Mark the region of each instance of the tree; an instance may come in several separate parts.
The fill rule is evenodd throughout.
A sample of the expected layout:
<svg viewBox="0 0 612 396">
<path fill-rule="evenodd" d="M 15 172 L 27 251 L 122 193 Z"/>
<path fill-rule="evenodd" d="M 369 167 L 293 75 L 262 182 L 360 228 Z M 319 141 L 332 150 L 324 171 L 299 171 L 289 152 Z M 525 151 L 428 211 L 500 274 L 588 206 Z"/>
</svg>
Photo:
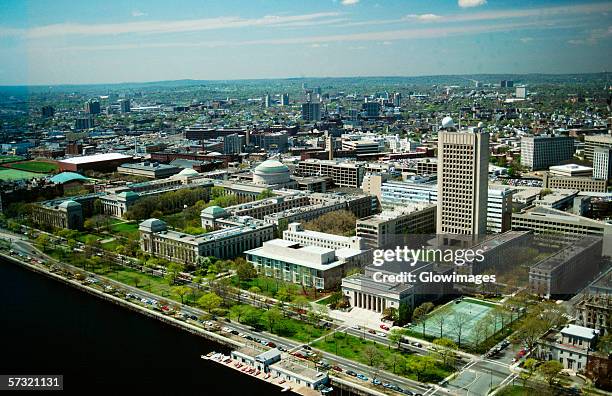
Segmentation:
<svg viewBox="0 0 612 396">
<path fill-rule="evenodd" d="M 383 310 L 383 317 L 392 321 L 395 322 L 398 320 L 398 311 L 396 308 L 392 307 L 388 307 Z"/>
<path fill-rule="evenodd" d="M 599 338 L 597 345 L 597 349 L 601 352 L 607 356 L 608 355 L 612 352 L 612 334 L 608 334 Z"/>
<path fill-rule="evenodd" d="M 275 325 L 281 320 L 283 315 L 279 308 L 275 307 L 273 307 L 265 312 L 263 315 L 264 320 L 267 322 L 270 332 L 273 332 L 274 328 Z"/>
<path fill-rule="evenodd" d="M 284 303 L 290 301 L 291 299 L 291 295 L 288 289 L 284 288 L 280 288 L 276 293 L 276 295 L 275 295 L 278 300 Z"/>
<path fill-rule="evenodd" d="M 543 363 L 539 366 L 537 370 L 545 379 L 550 386 L 554 384 L 559 375 L 563 369 L 563 365 L 559 362 L 555 360 L 550 360 Z"/>
<path fill-rule="evenodd" d="M 261 317 L 260 312 L 255 308 L 251 306 L 246 306 L 245 313 L 244 311 L 242 315 L 243 319 L 243 323 L 244 323 L 251 326 L 257 326 Z"/>
<path fill-rule="evenodd" d="M 211 311 L 217 308 L 221 305 L 222 301 L 221 297 L 220 297 L 214 293 L 210 292 L 210 293 L 205 294 L 199 298 L 197 302 L 199 306 L 211 313 Z"/>
<path fill-rule="evenodd" d="M 396 347 L 399 349 L 401 341 L 402 341 L 404 331 L 400 328 L 394 327 L 389 332 L 387 336 L 388 339 L 390 343 L 389 345 L 390 347 L 391 343 L 396 344 Z"/>
<path fill-rule="evenodd" d="M 40 246 L 42 251 L 45 252 L 46 252 L 48 247 L 49 247 L 50 239 L 48 235 L 43 233 L 41 233 L 36 239 L 36 244 Z"/>
<path fill-rule="evenodd" d="M 374 367 L 374 365 L 379 363 L 383 358 L 382 354 L 376 346 L 372 345 L 367 345 L 363 350 L 363 356 L 366 360 L 368 363 L 369 367 Z"/>
<path fill-rule="evenodd" d="M 444 325 L 448 318 L 449 310 L 447 305 L 439 310 L 438 311 L 436 315 L 431 319 L 436 326 L 439 327 L 439 337 L 442 338 L 444 337 L 443 331 Z"/>
<path fill-rule="evenodd" d="M 233 312 L 235 313 L 237 321 L 240 323 L 241 322 L 241 318 L 247 313 L 249 307 L 245 305 L 237 305 L 233 307 Z"/>
<path fill-rule="evenodd" d="M 166 269 L 166 273 L 165 277 L 168 282 L 169 286 L 175 284 L 177 279 L 182 271 L 184 271 L 184 265 L 179 263 L 172 262 L 167 265 Z"/>
<path fill-rule="evenodd" d="M 523 344 L 525 344 L 529 349 L 533 349 L 542 334 L 548 329 L 545 322 L 537 318 L 529 318 L 523 322 L 523 323 L 516 333 L 514 334 L 514 338 Z"/>
<path fill-rule="evenodd" d="M 442 358 L 444 365 L 448 365 L 452 363 L 455 357 L 455 350 L 457 350 L 457 344 L 453 341 L 447 338 L 438 338 L 433 341 L 433 344 L 437 346 L 437 351 L 438 355 Z"/>
<path fill-rule="evenodd" d="M 300 312 L 301 313 L 307 309 L 310 305 L 308 300 L 305 296 L 299 295 L 300 296 L 296 296 L 293 302 L 293 304 Z"/>
<path fill-rule="evenodd" d="M 273 197 L 276 195 L 269 189 L 264 189 L 262 192 L 257 195 L 256 200 L 260 200 Z"/>
<path fill-rule="evenodd" d="M 520 373 L 520 377 L 523 381 L 523 387 L 526 387 L 527 382 L 535 373 L 537 366 L 538 361 L 537 360 L 533 358 L 529 358 L 524 362 L 523 369 Z"/>
<path fill-rule="evenodd" d="M 406 370 L 412 372 L 416 373 L 418 382 L 422 380 L 423 376 L 430 366 L 433 366 L 435 363 L 434 359 L 430 356 L 425 355 L 418 358 L 407 360 Z"/>
<path fill-rule="evenodd" d="M 468 324 L 471 319 L 470 315 L 464 312 L 455 312 L 451 318 L 451 324 L 455 333 L 457 337 L 458 346 L 461 346 L 461 342 L 462 336 L 465 330 L 465 326 Z"/>
<path fill-rule="evenodd" d="M 411 318 L 412 314 L 410 305 L 404 302 L 401 302 L 399 306 L 398 315 L 398 321 L 400 325 L 403 325 L 409 322 Z"/>
<path fill-rule="evenodd" d="M 140 276 L 136 275 L 132 277 L 132 281 L 135 287 L 138 288 L 140 283 L 141 283 L 142 279 Z"/>
<path fill-rule="evenodd" d="M 422 304 L 416 308 L 413 313 L 413 320 L 418 323 L 421 323 L 422 327 L 423 336 L 425 336 L 425 329 L 427 317 L 428 314 L 434 306 L 431 302 L 427 302 Z"/>
<path fill-rule="evenodd" d="M 346 210 L 341 210 L 339 211 L 335 211 L 324 214 L 310 221 L 304 223 L 304 228 L 308 230 L 324 232 L 338 235 L 347 236 L 354 235 L 357 217 L 351 212 Z"/>
<path fill-rule="evenodd" d="M 177 294 L 180 298 L 181 300 L 181 304 L 184 304 L 184 296 L 188 294 L 191 290 L 192 289 L 187 286 L 175 286 L 177 287 L 173 287 L 172 289 L 176 295 Z"/>
<path fill-rule="evenodd" d="M 243 259 L 236 259 L 236 273 L 238 277 L 240 282 L 245 281 L 251 280 L 257 276 L 257 272 L 253 265 L 249 262 Z"/>
</svg>

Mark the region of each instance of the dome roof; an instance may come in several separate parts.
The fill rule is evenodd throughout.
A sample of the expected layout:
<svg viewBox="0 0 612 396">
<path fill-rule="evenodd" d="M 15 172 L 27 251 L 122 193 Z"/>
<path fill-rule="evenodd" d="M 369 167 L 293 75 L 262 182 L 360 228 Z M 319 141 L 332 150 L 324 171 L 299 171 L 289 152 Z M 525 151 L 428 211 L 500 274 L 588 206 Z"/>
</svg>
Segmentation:
<svg viewBox="0 0 612 396">
<path fill-rule="evenodd" d="M 163 221 L 156 218 L 152 218 L 142 222 L 139 224 L 139 228 L 145 228 L 149 229 L 153 232 L 156 232 L 166 230 L 166 223 Z"/>
<path fill-rule="evenodd" d="M 195 170 L 191 168 L 186 168 L 182 170 L 177 174 L 180 175 L 185 176 L 189 176 L 198 175 L 199 173 Z"/>
<path fill-rule="evenodd" d="M 289 171 L 288 167 L 280 162 L 276 160 L 266 160 L 256 167 L 255 170 L 256 173 L 288 173 Z"/>
<path fill-rule="evenodd" d="M 117 196 L 122 198 L 131 199 L 139 197 L 139 194 L 136 193 L 132 191 L 126 191 L 119 193 Z"/>
<path fill-rule="evenodd" d="M 219 216 L 227 214 L 226 213 L 226 211 L 222 208 L 218 206 L 211 206 L 202 210 L 201 214 L 203 215 L 207 215 L 215 217 Z"/>
<path fill-rule="evenodd" d="M 447 116 L 442 119 L 442 127 L 445 128 L 451 128 L 455 126 L 454 121 L 451 116 Z"/>
<path fill-rule="evenodd" d="M 54 176 L 49 179 L 52 183 L 58 184 L 62 184 L 73 181 L 78 180 L 88 180 L 88 178 L 78 173 L 72 172 L 63 172 Z"/>
<path fill-rule="evenodd" d="M 64 201 L 57 206 L 60 208 L 79 207 L 81 206 L 80 204 L 73 200 L 68 200 Z"/>
</svg>

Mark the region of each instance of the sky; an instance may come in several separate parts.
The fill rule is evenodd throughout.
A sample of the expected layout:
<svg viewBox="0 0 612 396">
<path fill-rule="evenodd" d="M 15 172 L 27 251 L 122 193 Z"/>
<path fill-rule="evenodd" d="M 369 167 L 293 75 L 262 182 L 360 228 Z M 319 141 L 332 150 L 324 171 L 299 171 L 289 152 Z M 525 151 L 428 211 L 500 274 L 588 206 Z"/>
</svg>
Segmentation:
<svg viewBox="0 0 612 396">
<path fill-rule="evenodd" d="M 217 0 L 145 1 L 1 0 L 0 5 L 0 85 L 38 85 L 136 82 L 187 79 L 220 80 L 262 78 L 378 76 L 403 76 L 493 73 L 583 73 L 609 71 L 612 67 L 612 0 L 514 0 Z"/>
</svg>

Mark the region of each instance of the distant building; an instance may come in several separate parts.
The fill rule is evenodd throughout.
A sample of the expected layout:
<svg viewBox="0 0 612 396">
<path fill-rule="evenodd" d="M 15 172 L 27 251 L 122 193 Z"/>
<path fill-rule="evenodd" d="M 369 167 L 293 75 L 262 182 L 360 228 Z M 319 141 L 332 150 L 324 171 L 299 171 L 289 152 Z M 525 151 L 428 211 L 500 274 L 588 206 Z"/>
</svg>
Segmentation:
<svg viewBox="0 0 612 396">
<path fill-rule="evenodd" d="M 514 85 L 514 81 L 512 80 L 501 80 L 500 85 L 501 88 L 512 88 Z"/>
<path fill-rule="evenodd" d="M 547 168 L 552 165 L 556 165 L 564 161 L 572 159 L 575 151 L 574 143 L 574 139 L 570 137 L 554 136 L 531 136 L 531 137 L 521 137 L 521 165 L 527 167 L 532 170 L 538 170 Z"/>
<path fill-rule="evenodd" d="M 554 176 L 569 177 L 591 177 L 593 172 L 593 168 L 585 166 L 574 164 L 567 164 L 565 165 L 551 166 L 549 169 L 550 175 Z"/>
<path fill-rule="evenodd" d="M 94 127 L 94 120 L 92 116 L 89 116 L 85 117 L 81 117 L 76 119 L 75 122 L 75 129 L 78 130 L 90 129 Z"/>
<path fill-rule="evenodd" d="M 239 154 L 243 152 L 243 148 L 245 144 L 245 136 L 237 134 L 232 134 L 224 137 L 223 143 L 224 149 L 224 154 Z"/>
<path fill-rule="evenodd" d="M 127 113 L 131 112 L 131 104 L 130 99 L 123 99 L 119 101 L 120 109 L 121 113 Z"/>
<path fill-rule="evenodd" d="M 86 156 L 74 157 L 58 161 L 59 168 L 63 171 L 83 172 L 87 170 L 106 171 L 115 171 L 118 166 L 133 160 L 134 157 L 118 153 L 105 153 L 103 154 L 97 154 Z"/>
<path fill-rule="evenodd" d="M 267 108 L 271 107 L 271 96 L 268 94 L 267 93 L 264 97 L 264 107 Z"/>
<path fill-rule="evenodd" d="M 289 94 L 287 93 L 282 93 L 280 99 L 280 105 L 283 106 L 288 106 L 289 104 Z"/>
<path fill-rule="evenodd" d="M 589 177 L 571 177 L 555 176 L 545 173 L 543 179 L 543 187 L 551 189 L 568 189 L 589 192 L 598 192 L 603 193 L 607 192 L 607 179 L 603 180 Z"/>
<path fill-rule="evenodd" d="M 612 334 L 612 294 L 604 293 L 605 294 L 585 295 L 578 303 L 574 305 L 576 324 L 598 330 L 600 335 Z"/>
<path fill-rule="evenodd" d="M 302 104 L 302 119 L 309 122 L 316 121 L 314 122 L 321 121 L 321 115 L 320 102 L 307 102 Z"/>
<path fill-rule="evenodd" d="M 595 147 L 593 155 L 593 178 L 603 180 L 608 180 L 612 178 L 612 148 L 608 147 Z"/>
<path fill-rule="evenodd" d="M 396 107 L 401 107 L 402 101 L 402 97 L 401 93 L 397 92 L 393 94 L 393 105 Z"/>
<path fill-rule="evenodd" d="M 526 99 L 527 95 L 527 88 L 524 86 L 517 86 L 515 90 L 515 97 L 518 99 Z"/>
<path fill-rule="evenodd" d="M 380 116 L 381 108 L 381 104 L 378 102 L 366 102 L 364 103 L 363 104 L 363 110 L 365 111 L 366 117 L 373 118 L 379 117 Z"/>
<path fill-rule="evenodd" d="M 46 105 L 41 108 L 41 113 L 42 117 L 47 118 L 51 118 L 54 116 L 55 112 L 55 111 L 54 107 L 50 105 Z"/>
<path fill-rule="evenodd" d="M 326 160 L 309 159 L 299 162 L 296 171 L 297 176 L 319 176 L 324 177 L 328 176 L 332 178 L 334 184 L 339 187 L 349 187 L 358 188 L 361 186 L 365 172 L 364 164 L 359 162 L 352 162 L 337 160 Z"/>
<path fill-rule="evenodd" d="M 250 144 L 251 144 L 267 151 L 272 151 L 282 153 L 288 152 L 288 134 L 285 130 L 285 132 L 269 132 L 253 134 L 250 135 Z"/>
<path fill-rule="evenodd" d="M 353 151 L 357 155 L 370 154 L 379 153 L 379 146 L 378 142 L 373 141 L 359 140 L 343 140 L 342 145 L 342 150 Z"/>
<path fill-rule="evenodd" d="M 101 110 L 100 103 L 99 101 L 90 100 L 85 103 L 85 109 L 84 109 L 87 114 L 92 114 L 92 115 L 96 114 L 100 114 Z"/>
<path fill-rule="evenodd" d="M 360 250 L 365 250 L 366 248 L 363 239 L 357 236 L 349 237 L 315 231 L 305 230 L 301 223 L 292 223 L 288 225 L 288 229 L 283 232 L 283 239 L 289 241 L 296 242 L 308 246 L 316 246 L 329 249 L 337 250 L 345 248 Z"/>
</svg>

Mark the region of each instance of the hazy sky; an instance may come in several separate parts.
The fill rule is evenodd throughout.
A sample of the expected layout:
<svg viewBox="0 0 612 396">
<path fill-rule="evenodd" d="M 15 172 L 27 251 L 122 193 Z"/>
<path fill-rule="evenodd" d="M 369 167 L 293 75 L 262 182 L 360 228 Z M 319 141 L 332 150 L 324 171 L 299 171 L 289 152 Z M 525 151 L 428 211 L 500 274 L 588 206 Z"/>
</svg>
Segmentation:
<svg viewBox="0 0 612 396">
<path fill-rule="evenodd" d="M 283 77 L 417 75 L 486 73 L 532 73 L 598 72 L 610 70 L 612 65 L 612 1 L 500 0 L 233 0 L 127 1 L 1 0 L 0 5 L 0 85 L 122 82 L 185 79 L 226 79 Z"/>
</svg>

